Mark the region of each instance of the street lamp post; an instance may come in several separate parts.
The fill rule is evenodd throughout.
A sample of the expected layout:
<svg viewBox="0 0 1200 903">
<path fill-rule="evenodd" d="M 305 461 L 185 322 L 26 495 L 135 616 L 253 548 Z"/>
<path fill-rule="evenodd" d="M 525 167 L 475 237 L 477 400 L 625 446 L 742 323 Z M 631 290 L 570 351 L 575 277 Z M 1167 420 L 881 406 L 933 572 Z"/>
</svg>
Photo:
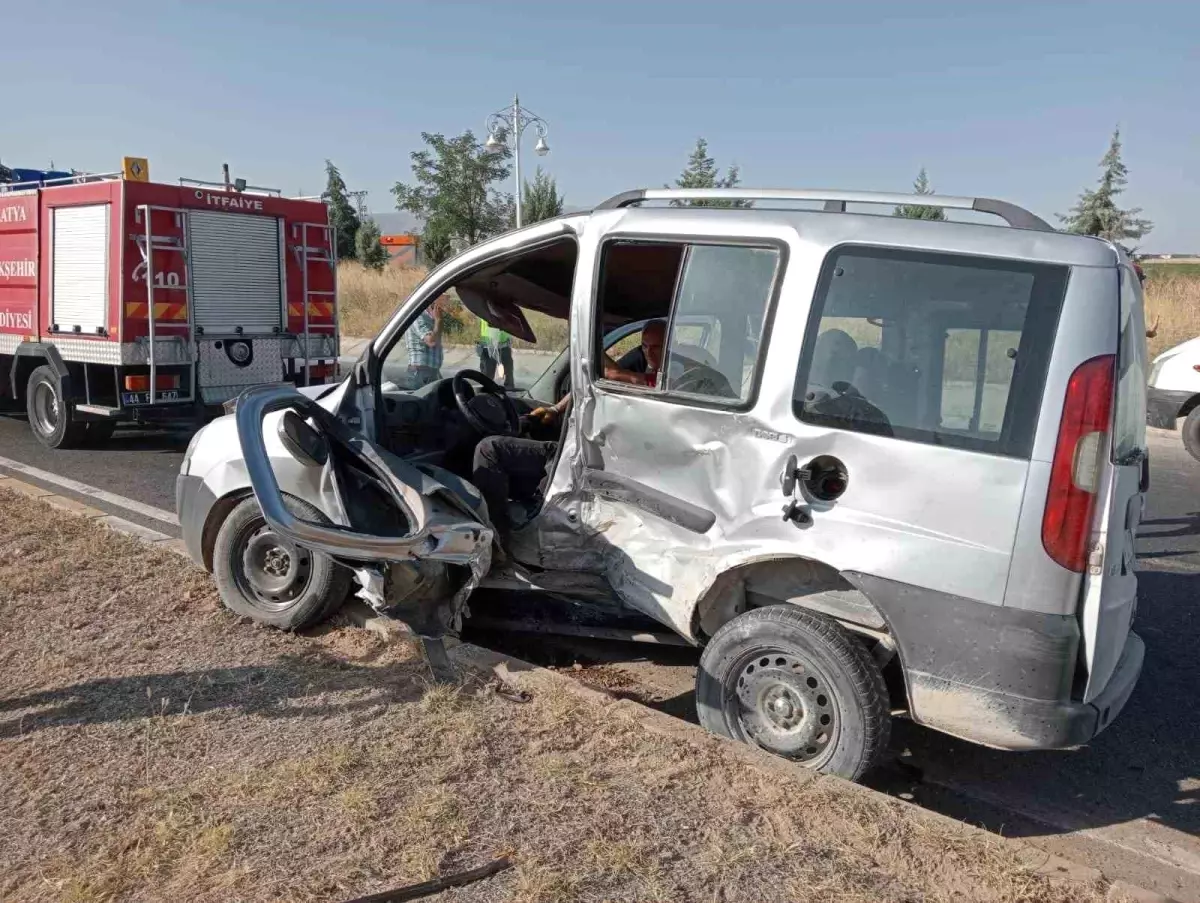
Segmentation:
<svg viewBox="0 0 1200 903">
<path fill-rule="evenodd" d="M 545 156 L 549 151 L 549 146 L 546 141 L 547 125 L 545 121 L 520 105 L 519 99 L 515 94 L 511 107 L 492 113 L 487 120 L 488 137 L 484 147 L 492 151 L 498 151 L 504 148 L 512 135 L 511 146 L 514 156 L 514 172 L 516 184 L 516 225 L 518 229 L 522 224 L 522 191 L 520 153 L 521 138 L 526 128 L 532 126 L 538 137 L 534 150 L 540 156 Z"/>
</svg>

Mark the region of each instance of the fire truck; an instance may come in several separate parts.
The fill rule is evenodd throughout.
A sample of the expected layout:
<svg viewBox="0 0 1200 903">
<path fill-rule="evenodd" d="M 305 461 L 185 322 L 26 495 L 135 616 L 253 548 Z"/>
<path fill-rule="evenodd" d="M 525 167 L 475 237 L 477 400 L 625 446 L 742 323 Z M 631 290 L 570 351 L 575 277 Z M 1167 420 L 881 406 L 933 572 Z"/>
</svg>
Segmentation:
<svg viewBox="0 0 1200 903">
<path fill-rule="evenodd" d="M 121 173 L 55 175 L 0 184 L 0 409 L 26 411 L 35 437 L 50 448 L 63 448 L 107 441 L 118 423 L 173 424 L 199 422 L 249 386 L 265 383 L 322 384 L 335 378 L 338 352 L 336 248 L 325 204 L 319 200 L 283 198 L 278 191 L 251 186 L 180 179 L 178 184 L 151 183 L 145 159 L 126 158 Z"/>
</svg>

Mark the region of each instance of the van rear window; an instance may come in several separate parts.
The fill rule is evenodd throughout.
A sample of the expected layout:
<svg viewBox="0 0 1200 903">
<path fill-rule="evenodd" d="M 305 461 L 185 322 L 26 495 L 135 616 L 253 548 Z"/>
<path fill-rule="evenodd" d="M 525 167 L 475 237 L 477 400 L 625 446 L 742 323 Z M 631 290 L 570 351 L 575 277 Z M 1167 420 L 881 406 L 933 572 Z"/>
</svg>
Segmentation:
<svg viewBox="0 0 1200 903">
<path fill-rule="evenodd" d="M 797 375 L 793 406 L 796 416 L 810 424 L 1015 457 L 1029 457 L 1068 275 L 1066 266 L 895 249 L 842 246 L 827 257 L 816 292 Z"/>
</svg>

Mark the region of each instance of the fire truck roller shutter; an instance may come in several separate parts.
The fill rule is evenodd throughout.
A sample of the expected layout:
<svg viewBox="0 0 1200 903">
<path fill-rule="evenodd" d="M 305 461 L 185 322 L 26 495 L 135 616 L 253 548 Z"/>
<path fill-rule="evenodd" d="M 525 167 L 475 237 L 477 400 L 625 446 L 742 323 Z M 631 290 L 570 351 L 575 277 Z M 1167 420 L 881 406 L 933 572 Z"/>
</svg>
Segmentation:
<svg viewBox="0 0 1200 903">
<path fill-rule="evenodd" d="M 72 332 L 77 326 L 81 333 L 94 334 L 107 324 L 108 290 L 109 230 L 110 209 L 108 204 L 52 208 L 52 254 L 51 319 L 59 331 Z"/>
<path fill-rule="evenodd" d="M 194 323 L 209 334 L 232 334 L 240 326 L 246 335 L 272 334 L 282 327 L 282 292 L 279 220 L 274 217 L 219 212 L 189 211 L 188 220 L 192 315 Z"/>
</svg>

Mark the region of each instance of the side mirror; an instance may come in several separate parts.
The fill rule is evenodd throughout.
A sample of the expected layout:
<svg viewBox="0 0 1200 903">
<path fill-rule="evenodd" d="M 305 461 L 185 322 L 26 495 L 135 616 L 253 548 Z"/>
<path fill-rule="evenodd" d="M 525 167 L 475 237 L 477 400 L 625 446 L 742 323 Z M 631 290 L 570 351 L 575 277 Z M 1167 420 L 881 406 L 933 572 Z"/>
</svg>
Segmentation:
<svg viewBox="0 0 1200 903">
<path fill-rule="evenodd" d="M 304 466 L 321 467 L 327 463 L 329 456 L 329 446 L 324 436 L 307 422 L 295 410 L 286 410 L 279 423 L 278 432 L 280 440 L 289 453 Z"/>
</svg>

